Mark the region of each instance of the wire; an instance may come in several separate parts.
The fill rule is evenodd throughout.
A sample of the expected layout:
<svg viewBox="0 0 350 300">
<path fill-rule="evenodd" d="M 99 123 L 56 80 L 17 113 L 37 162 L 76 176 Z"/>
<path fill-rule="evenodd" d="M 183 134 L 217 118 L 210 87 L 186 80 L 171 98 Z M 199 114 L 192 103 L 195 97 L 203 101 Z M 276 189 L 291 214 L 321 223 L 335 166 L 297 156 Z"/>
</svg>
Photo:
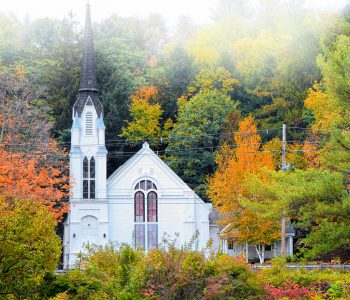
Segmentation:
<svg viewBox="0 0 350 300">
<path fill-rule="evenodd" d="M 327 131 L 333 132 L 337 132 L 341 131 L 348 132 L 350 133 L 350 128 L 349 130 L 343 129 L 327 129 Z M 312 128 L 300 127 L 287 127 L 287 129 L 295 129 L 308 130 L 312 130 Z M 315 134 L 323 135 L 323 133 L 317 133 Z"/>
<path fill-rule="evenodd" d="M 242 131 L 244 132 L 239 131 L 223 132 L 215 134 L 211 134 L 207 133 L 204 134 L 203 139 L 209 137 L 219 137 L 227 135 L 232 136 L 235 134 L 249 134 L 261 132 L 264 132 L 269 135 L 270 133 L 271 132 L 277 130 L 282 130 L 279 128 L 266 128 L 268 129 L 264 129 L 253 131 Z M 170 137 L 150 138 L 145 139 L 148 141 L 157 141 L 157 142 L 169 140 L 169 141 L 173 140 L 174 141 L 199 141 L 199 139 L 194 139 L 190 138 L 187 136 L 178 136 L 174 137 Z M 111 139 L 105 141 L 105 145 L 129 145 L 134 144 L 125 139 Z M 32 145 L 31 141 L 26 143 L 12 143 L 7 145 L 11 145 L 16 146 L 25 145 Z M 65 143 L 57 143 L 57 145 L 62 146 L 69 146 L 71 145 L 70 141 Z M 89 144 L 89 146 L 98 146 L 102 144 L 100 144 Z M 140 139 L 139 143 L 143 143 L 145 140 Z"/>
</svg>

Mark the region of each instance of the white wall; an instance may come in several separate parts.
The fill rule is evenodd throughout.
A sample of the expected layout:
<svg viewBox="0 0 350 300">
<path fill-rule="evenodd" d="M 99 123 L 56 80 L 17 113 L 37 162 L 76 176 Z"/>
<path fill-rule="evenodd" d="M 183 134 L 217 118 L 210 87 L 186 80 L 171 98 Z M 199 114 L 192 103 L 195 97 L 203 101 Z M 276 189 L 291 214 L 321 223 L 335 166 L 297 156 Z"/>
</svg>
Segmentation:
<svg viewBox="0 0 350 300">
<path fill-rule="evenodd" d="M 117 173 L 112 175 L 107 184 L 108 195 L 110 207 L 109 224 L 110 238 L 120 242 L 131 243 L 134 229 L 134 186 L 141 180 L 151 180 L 156 184 L 158 197 L 158 242 L 160 243 L 165 233 L 171 239 L 176 239 L 178 246 L 189 242 L 197 230 L 199 231 L 198 246 L 199 249 L 205 247 L 209 237 L 209 226 L 208 215 L 209 211 L 205 203 L 195 195 L 193 191 L 162 162 L 154 152 L 146 146 L 129 161 Z"/>
<path fill-rule="evenodd" d="M 218 225 L 214 224 L 210 224 L 209 227 L 209 234 L 210 238 L 212 241 L 212 245 L 210 249 L 211 251 L 215 251 L 216 254 L 218 250 L 221 246 L 221 241 L 219 237 L 220 229 L 220 228 Z"/>
</svg>

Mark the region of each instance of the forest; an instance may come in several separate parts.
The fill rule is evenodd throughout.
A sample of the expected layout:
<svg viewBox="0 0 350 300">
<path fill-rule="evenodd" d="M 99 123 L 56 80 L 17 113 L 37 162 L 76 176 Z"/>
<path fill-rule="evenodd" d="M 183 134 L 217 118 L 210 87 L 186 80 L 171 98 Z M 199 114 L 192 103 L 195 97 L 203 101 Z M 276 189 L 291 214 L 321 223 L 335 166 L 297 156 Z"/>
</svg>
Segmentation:
<svg viewBox="0 0 350 300">
<path fill-rule="evenodd" d="M 106 146 L 108 150 L 108 175 L 140 149 L 143 142 L 148 141 L 154 151 L 206 202 L 211 202 L 221 215 L 220 226 L 232 225 L 227 234 L 238 232 L 238 241 L 255 245 L 260 257 L 263 247 L 281 238 L 279 220 L 284 216 L 291 221 L 296 231 L 294 260 L 350 261 L 350 6 L 336 13 L 310 10 L 302 0 L 258 0 L 254 10 L 249 0 L 220 0 L 212 14 L 212 22 L 200 26 L 184 15 L 171 28 L 162 16 L 154 14 L 146 18 L 133 17 L 125 18 L 114 15 L 93 24 L 98 83 L 106 128 Z M 60 241 L 55 232 L 66 214 L 69 191 L 68 168 L 72 108 L 78 92 L 83 38 L 83 29 L 72 14 L 61 20 L 48 18 L 19 20 L 16 15 L 0 13 L 0 203 L 1 209 L 0 236 L 4 237 L 0 242 L 0 294 L 20 294 L 34 282 L 42 280 L 47 270 L 54 270 L 60 255 Z M 122 252 L 134 262 L 163 259 L 167 254 L 157 250 L 154 257 L 139 258 L 141 254 L 130 249 L 121 249 L 116 255 L 113 247 L 103 251 L 111 251 L 122 261 Z M 286 124 L 286 151 L 282 151 L 282 124 Z M 180 255 L 182 259 L 193 259 L 193 253 L 179 253 L 174 249 L 173 256 Z M 213 284 L 217 275 L 225 282 L 227 274 L 213 272 Z M 142 297 L 153 297 L 144 291 L 151 288 L 144 281 Z M 93 268 L 95 254 L 94 250 L 92 256 L 87 258 Z M 82 280 L 79 274 L 71 274 L 77 281 Z M 286 154 L 286 164 L 282 163 L 282 154 Z M 214 269 L 203 262 L 203 268 Z M 239 272 L 247 272 L 242 265 Z"/>
</svg>

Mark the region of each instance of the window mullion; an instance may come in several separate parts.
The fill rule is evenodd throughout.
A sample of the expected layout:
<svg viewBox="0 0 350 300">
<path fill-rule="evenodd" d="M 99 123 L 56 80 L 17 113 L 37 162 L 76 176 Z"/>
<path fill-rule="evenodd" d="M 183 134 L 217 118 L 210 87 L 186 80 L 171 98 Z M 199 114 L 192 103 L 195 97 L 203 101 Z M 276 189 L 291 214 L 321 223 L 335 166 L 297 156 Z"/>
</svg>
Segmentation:
<svg viewBox="0 0 350 300">
<path fill-rule="evenodd" d="M 145 224 L 144 222 L 145 226 L 144 226 L 145 228 L 145 247 L 146 251 L 150 250 L 148 248 L 148 193 L 145 198 Z"/>
<path fill-rule="evenodd" d="M 90 170 L 90 165 L 91 157 L 88 161 L 88 198 L 91 199 L 90 191 L 91 185 Z"/>
</svg>

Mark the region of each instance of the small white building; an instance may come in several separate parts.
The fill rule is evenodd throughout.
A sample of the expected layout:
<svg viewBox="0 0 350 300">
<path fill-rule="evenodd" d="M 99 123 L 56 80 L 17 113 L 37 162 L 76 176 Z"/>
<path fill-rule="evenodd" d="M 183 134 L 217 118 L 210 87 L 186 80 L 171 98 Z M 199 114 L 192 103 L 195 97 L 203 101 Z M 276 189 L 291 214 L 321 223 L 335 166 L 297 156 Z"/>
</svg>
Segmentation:
<svg viewBox="0 0 350 300">
<path fill-rule="evenodd" d="M 198 234 L 197 243 L 198 250 L 204 248 L 209 240 L 209 214 L 211 207 L 196 195 L 150 148 L 148 144 L 144 143 L 142 149 L 131 157 L 125 164 L 120 167 L 107 179 L 106 165 L 107 151 L 105 144 L 105 128 L 103 118 L 103 108 L 98 96 L 95 67 L 95 58 L 92 37 L 90 10 L 89 5 L 87 9 L 84 39 L 84 51 L 80 82 L 80 87 L 76 102 L 73 107 L 73 121 L 71 131 L 70 172 L 71 186 L 70 211 L 64 226 L 64 268 L 73 268 L 77 260 L 77 255 L 84 250 L 84 243 L 103 245 L 110 241 L 133 244 L 146 250 L 150 250 L 162 241 L 163 236 L 175 240 L 179 246 L 190 242 L 194 236 Z"/>
<path fill-rule="evenodd" d="M 210 229 L 210 237 L 212 240 L 212 250 L 216 251 L 220 251 L 231 256 L 238 257 L 244 257 L 250 262 L 255 262 L 260 259 L 254 245 L 248 245 L 239 243 L 238 238 L 238 232 L 232 234 L 232 230 L 228 238 L 227 232 L 230 228 L 230 224 L 223 228 L 218 225 L 218 221 L 220 217 L 217 211 L 214 209 L 209 213 Z M 295 236 L 295 232 L 291 222 L 286 222 L 285 243 L 285 256 L 293 256 L 293 241 Z M 267 260 L 281 255 L 281 241 L 279 240 L 274 242 L 270 245 L 265 245 L 264 250 L 264 256 L 265 260 Z"/>
</svg>

